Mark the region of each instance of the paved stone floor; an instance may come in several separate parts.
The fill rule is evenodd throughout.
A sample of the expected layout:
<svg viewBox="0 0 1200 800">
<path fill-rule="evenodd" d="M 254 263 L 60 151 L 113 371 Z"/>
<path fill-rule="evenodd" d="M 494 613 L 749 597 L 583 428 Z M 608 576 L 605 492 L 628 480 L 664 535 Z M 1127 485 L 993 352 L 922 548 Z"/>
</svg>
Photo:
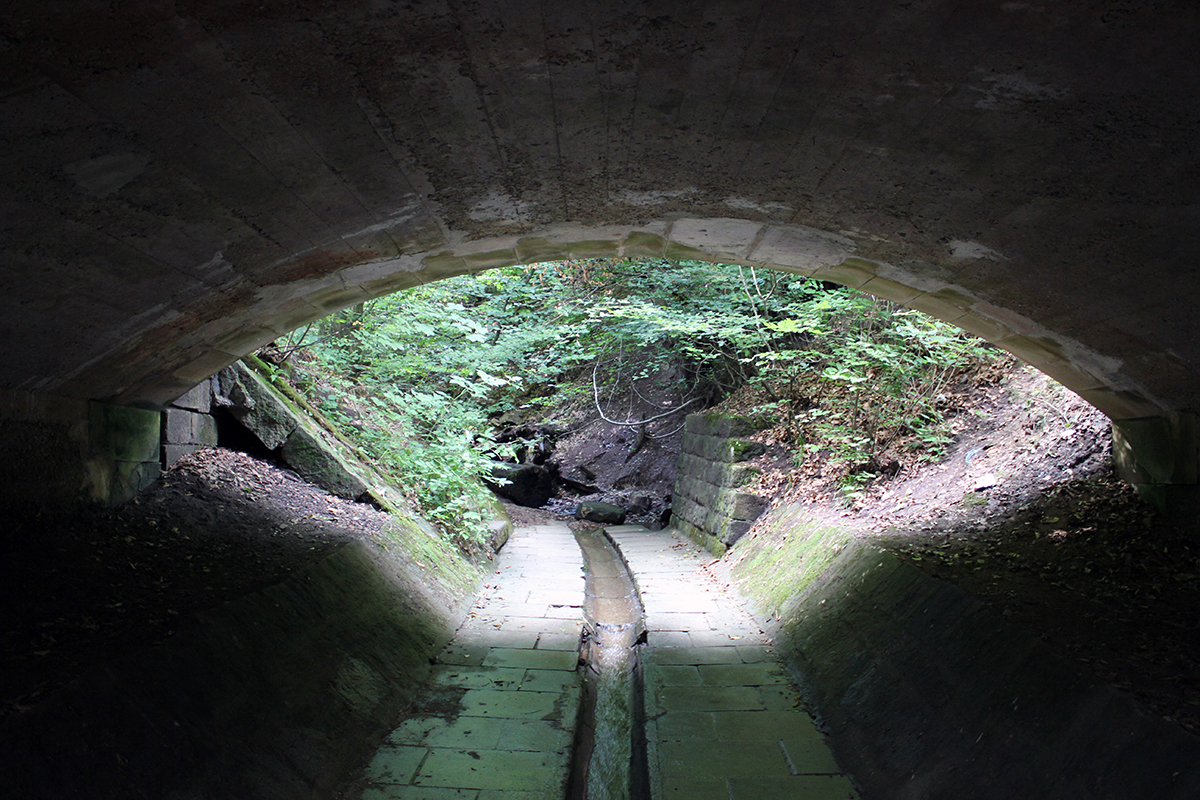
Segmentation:
<svg viewBox="0 0 1200 800">
<path fill-rule="evenodd" d="M 772 652 L 769 641 L 740 600 L 702 568 L 712 557 L 670 531 L 650 532 L 636 525 L 606 529 L 635 575 L 646 614 L 647 642 L 642 654 L 645 675 L 648 754 L 655 800 L 844 800 L 857 797 L 848 779 L 842 775 L 810 717 L 798 707 L 798 694 Z"/>
<path fill-rule="evenodd" d="M 367 768 L 361 800 L 563 800 L 579 697 L 578 657 L 584 587 L 582 554 L 566 524 L 519 528 L 498 557 L 497 572 L 486 584 L 473 610 L 448 647 L 439 655 L 434 686 L 406 720 L 388 737 Z"/>
<path fill-rule="evenodd" d="M 366 769 L 363 800 L 563 800 L 581 684 L 576 670 L 584 591 L 581 550 L 564 524 L 518 529 L 499 557 L 497 574 L 487 582 L 471 614 L 438 660 L 434 685 L 405 721 L 389 735 Z M 649 532 L 639 526 L 618 526 L 607 530 L 634 572 L 646 610 L 648 642 L 643 650 L 648 750 L 654 800 L 846 800 L 857 796 L 841 773 L 772 652 L 769 642 L 740 601 L 702 567 L 711 557 L 669 531 Z"/>
</svg>

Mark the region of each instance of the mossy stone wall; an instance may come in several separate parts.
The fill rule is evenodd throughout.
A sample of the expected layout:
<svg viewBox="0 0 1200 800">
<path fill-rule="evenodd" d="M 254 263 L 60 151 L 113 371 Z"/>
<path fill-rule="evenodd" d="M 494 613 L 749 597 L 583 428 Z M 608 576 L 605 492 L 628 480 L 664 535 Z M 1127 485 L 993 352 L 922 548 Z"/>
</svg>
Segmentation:
<svg viewBox="0 0 1200 800">
<path fill-rule="evenodd" d="M 772 536 L 756 543 L 735 573 L 770 616 L 776 642 L 830 740 L 841 768 L 854 775 L 865 796 L 915 800 L 1009 800 L 1020 797 L 1029 800 L 1179 800 L 1195 797 L 1200 781 L 1200 739 L 1150 712 L 1131 697 L 1103 684 L 1042 640 L 1006 622 L 999 614 L 959 588 L 936 580 L 865 539 L 814 524 L 795 506 L 772 511 Z M 762 567 L 750 562 L 760 551 L 768 555 L 786 533 L 785 551 L 791 553 L 789 568 L 772 579 L 788 584 L 786 600 L 767 596 L 757 579 Z"/>
<path fill-rule="evenodd" d="M 87 504 L 117 505 L 131 498 L 160 475 L 159 452 L 160 417 L 156 411 L 92 401 L 82 401 L 23 391 L 0 391 L 0 506 L 13 510 L 54 509 Z"/>
<path fill-rule="evenodd" d="M 766 427 L 766 421 L 756 417 L 713 414 L 689 414 L 682 443 L 672 508 L 672 525 L 694 541 L 719 556 L 743 536 L 768 506 L 767 500 L 740 489 L 756 477 L 757 469 L 745 462 L 765 452 L 765 445 L 742 438 Z"/>
</svg>

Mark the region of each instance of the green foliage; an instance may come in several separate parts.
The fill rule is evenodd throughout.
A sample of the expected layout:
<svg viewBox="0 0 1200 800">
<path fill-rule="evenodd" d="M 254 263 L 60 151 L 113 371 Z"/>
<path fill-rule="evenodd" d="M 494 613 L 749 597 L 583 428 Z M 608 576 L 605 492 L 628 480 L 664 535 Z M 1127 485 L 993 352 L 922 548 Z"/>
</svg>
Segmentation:
<svg viewBox="0 0 1200 800">
<path fill-rule="evenodd" d="M 715 401 L 746 385 L 761 393 L 760 406 L 790 420 L 802 451 L 827 451 L 854 475 L 878 469 L 886 453 L 904 444 L 934 458 L 947 441 L 939 395 L 955 374 L 990 356 L 985 346 L 948 325 L 859 292 L 784 273 L 695 262 L 595 259 L 499 269 L 422 286 L 337 313 L 277 344 L 282 358 L 300 350 L 313 353 L 331 391 L 320 405 L 407 490 L 423 513 L 463 540 L 482 538 L 486 492 L 480 485 L 498 451 L 488 434 L 488 417 L 518 406 L 533 409 L 548 398 L 559 405 L 570 391 L 590 392 L 593 368 L 605 386 L 648 380 L 688 397 Z M 861 489 L 865 478 L 847 479 L 847 496 Z M 319 380 L 307 380 L 310 393 Z"/>
<path fill-rule="evenodd" d="M 334 392 L 325 399 L 322 410 L 327 418 L 339 424 L 367 454 L 376 466 L 404 491 L 426 518 L 437 524 L 452 537 L 469 544 L 481 544 L 486 537 L 492 497 L 481 482 L 491 472 L 492 456 L 502 450 L 489 437 L 486 418 L 472 405 L 460 402 L 439 391 L 400 390 L 387 385 L 375 385 L 366 391 L 333 372 L 327 379 Z"/>
<path fill-rule="evenodd" d="M 964 371 L 996 358 L 990 346 L 954 327 L 920 313 L 846 288 L 823 290 L 810 281 L 807 295 L 784 306 L 785 319 L 765 324 L 775 332 L 804 338 L 808 347 L 764 351 L 758 354 L 756 381 L 766 386 L 769 395 L 782 395 L 796 404 L 797 437 L 815 443 L 808 446 L 829 451 L 833 459 L 848 464 L 848 472 L 842 481 L 843 494 L 850 501 L 860 494 L 871 473 L 879 471 L 887 455 L 903 441 L 905 449 L 918 450 L 924 459 L 937 459 L 951 439 L 943 424 L 945 393 L 951 382 Z"/>
</svg>

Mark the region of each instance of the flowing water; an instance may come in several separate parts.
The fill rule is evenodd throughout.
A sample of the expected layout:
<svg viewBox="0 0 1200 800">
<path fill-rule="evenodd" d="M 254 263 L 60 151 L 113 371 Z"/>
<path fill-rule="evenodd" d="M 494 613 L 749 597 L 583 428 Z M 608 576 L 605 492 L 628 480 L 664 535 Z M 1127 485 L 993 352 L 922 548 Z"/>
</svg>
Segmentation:
<svg viewBox="0 0 1200 800">
<path fill-rule="evenodd" d="M 585 704 L 577 750 L 578 755 L 569 796 L 574 800 L 649 800 L 646 764 L 641 676 L 637 645 L 644 640 L 643 614 L 634 582 L 619 554 L 600 532 L 576 532 L 576 538 L 583 551 L 588 575 L 584 611 L 588 634 L 584 653 L 587 666 Z"/>
</svg>

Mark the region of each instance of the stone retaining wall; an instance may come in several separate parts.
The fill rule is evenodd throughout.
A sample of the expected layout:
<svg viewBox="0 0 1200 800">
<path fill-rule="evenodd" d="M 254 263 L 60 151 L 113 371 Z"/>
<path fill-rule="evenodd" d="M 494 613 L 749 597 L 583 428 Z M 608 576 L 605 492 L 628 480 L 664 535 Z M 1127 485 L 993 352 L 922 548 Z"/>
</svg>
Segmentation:
<svg viewBox="0 0 1200 800">
<path fill-rule="evenodd" d="M 143 798 L 229 800 L 335 797 L 338 785 L 370 753 L 429 673 L 431 660 L 464 616 L 461 600 L 434 586 L 434 577 L 368 541 L 351 542 L 315 565 L 271 587 L 181 620 L 176 632 L 162 642 L 94 666 L 47 699 L 0 725 L 0 797 L 34 800 Z"/>
<path fill-rule="evenodd" d="M 808 574 L 779 614 L 780 623 L 766 621 L 816 714 L 826 728 L 840 766 L 855 777 L 865 796 L 904 800 L 951 800 L 968 797 L 984 800 L 1096 800 L 1182 800 L 1195 797 L 1200 783 L 1200 739 L 1150 712 L 1131 697 L 1104 684 L 1037 637 L 1006 622 L 999 614 L 957 587 L 934 579 L 867 541 L 847 534 L 837 543 L 826 541 L 792 571 Z M 788 536 L 807 536 L 804 527 L 791 527 Z M 827 562 L 829 546 L 838 554 Z"/>
<path fill-rule="evenodd" d="M 210 415 L 212 395 L 212 379 L 206 379 L 163 411 L 162 428 L 162 450 L 163 468 L 169 468 L 184 455 L 204 447 L 215 447 L 218 443 L 218 432 L 215 419 Z"/>
<path fill-rule="evenodd" d="M 0 390 L 0 503 L 0 509 L 21 511 L 54 510 L 79 504 L 119 505 L 152 483 L 160 475 L 159 448 L 159 414 L 154 411 L 93 401 L 83 401 L 26 391 Z"/>
<path fill-rule="evenodd" d="M 740 490 L 758 474 L 757 469 L 744 462 L 766 451 L 762 444 L 741 438 L 765 428 L 765 422 L 757 418 L 714 414 L 694 414 L 687 417 L 679 462 L 672 509 L 672 526 L 719 557 L 744 534 L 768 506 L 768 500 Z"/>
</svg>

